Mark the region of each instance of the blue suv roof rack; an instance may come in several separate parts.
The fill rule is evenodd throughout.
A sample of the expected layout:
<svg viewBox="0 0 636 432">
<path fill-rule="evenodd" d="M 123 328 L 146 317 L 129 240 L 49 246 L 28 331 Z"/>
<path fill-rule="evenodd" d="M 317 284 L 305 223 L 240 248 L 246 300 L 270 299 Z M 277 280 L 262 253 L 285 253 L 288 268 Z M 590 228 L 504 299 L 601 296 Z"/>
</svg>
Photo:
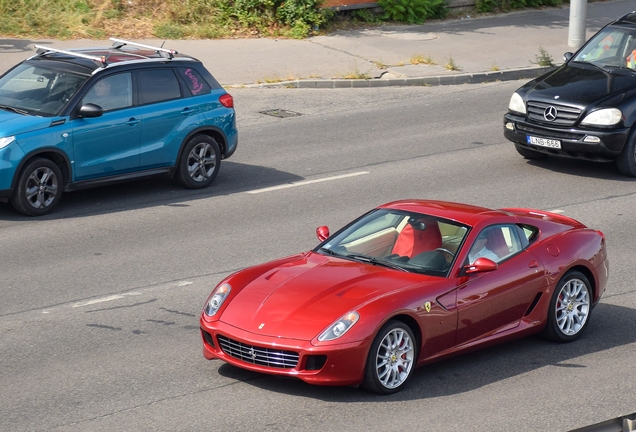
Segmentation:
<svg viewBox="0 0 636 432">
<path fill-rule="evenodd" d="M 115 49 L 119 49 L 124 46 L 127 45 L 153 50 L 163 57 L 171 59 L 178 53 L 176 50 L 167 49 L 162 47 L 158 47 L 137 43 L 111 37 L 110 40 L 114 42 L 113 46 Z"/>
</svg>

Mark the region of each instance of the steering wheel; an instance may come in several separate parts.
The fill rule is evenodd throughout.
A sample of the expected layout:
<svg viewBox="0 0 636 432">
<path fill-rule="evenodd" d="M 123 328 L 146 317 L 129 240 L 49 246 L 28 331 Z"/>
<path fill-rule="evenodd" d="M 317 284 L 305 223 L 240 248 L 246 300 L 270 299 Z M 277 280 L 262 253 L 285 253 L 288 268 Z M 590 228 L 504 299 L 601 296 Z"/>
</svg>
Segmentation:
<svg viewBox="0 0 636 432">
<path fill-rule="evenodd" d="M 440 248 L 436 248 L 435 251 L 438 251 L 446 253 L 452 258 L 456 257 L 455 256 L 455 254 L 449 250 L 445 248 L 439 247 Z"/>
</svg>

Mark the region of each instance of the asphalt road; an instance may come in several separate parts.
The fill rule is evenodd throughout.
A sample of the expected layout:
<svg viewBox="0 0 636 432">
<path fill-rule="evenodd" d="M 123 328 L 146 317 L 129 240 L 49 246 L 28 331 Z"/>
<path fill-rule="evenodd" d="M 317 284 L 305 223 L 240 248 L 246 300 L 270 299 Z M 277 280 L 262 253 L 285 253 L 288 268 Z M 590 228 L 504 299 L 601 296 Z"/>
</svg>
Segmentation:
<svg viewBox="0 0 636 432">
<path fill-rule="evenodd" d="M 214 187 L 200 191 L 183 190 L 169 179 L 158 179 L 67 194 L 54 214 L 40 219 L 24 218 L 3 204 L 0 209 L 0 431 L 155 431 L 255 431 L 399 431 L 565 431 L 635 412 L 636 396 L 633 361 L 636 344 L 636 292 L 630 276 L 636 242 L 635 181 L 619 175 L 613 165 L 553 159 L 537 162 L 526 162 L 503 137 L 501 119 L 511 93 L 521 83 L 509 82 L 473 86 L 329 90 L 233 89 L 239 119 L 240 139 L 238 152 L 223 164 Z M 318 243 L 313 230 L 324 223 L 334 230 L 377 204 L 401 198 L 426 198 L 459 201 L 493 207 L 529 207 L 562 211 L 607 234 L 611 270 L 609 286 L 582 339 L 563 346 L 532 337 L 455 358 L 417 370 L 410 385 L 397 395 L 382 397 L 353 388 L 313 387 L 301 382 L 250 373 L 201 357 L 197 315 L 215 283 L 239 268 L 314 247 Z M 259 113 L 271 109 L 292 111 L 302 115 L 283 119 Z"/>
</svg>

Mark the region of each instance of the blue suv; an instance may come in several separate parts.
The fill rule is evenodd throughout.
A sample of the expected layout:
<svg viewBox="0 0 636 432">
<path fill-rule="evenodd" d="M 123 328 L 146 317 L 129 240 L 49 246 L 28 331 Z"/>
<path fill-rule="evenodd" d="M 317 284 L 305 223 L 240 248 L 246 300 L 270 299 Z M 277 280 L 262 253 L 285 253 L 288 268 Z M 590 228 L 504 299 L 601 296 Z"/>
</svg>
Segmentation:
<svg viewBox="0 0 636 432">
<path fill-rule="evenodd" d="M 226 92 L 198 60 L 171 50 L 112 38 L 112 47 L 63 50 L 37 46 L 37 54 L 19 64 L 0 77 L 0 200 L 9 201 L 17 211 L 27 215 L 36 216 L 47 214 L 57 205 L 63 192 L 161 174 L 174 176 L 183 186 L 194 189 L 209 186 L 218 173 L 222 160 L 232 155 L 237 148 L 238 136 L 232 96 Z"/>
</svg>

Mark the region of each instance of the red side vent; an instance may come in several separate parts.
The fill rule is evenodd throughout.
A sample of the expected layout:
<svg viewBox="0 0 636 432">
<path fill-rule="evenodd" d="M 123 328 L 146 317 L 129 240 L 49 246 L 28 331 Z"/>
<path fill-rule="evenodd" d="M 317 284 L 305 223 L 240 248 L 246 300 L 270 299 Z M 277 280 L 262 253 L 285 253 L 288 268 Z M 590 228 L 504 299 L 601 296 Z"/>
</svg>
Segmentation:
<svg viewBox="0 0 636 432">
<path fill-rule="evenodd" d="M 219 100 L 222 105 L 228 108 L 232 108 L 234 107 L 233 98 L 230 94 L 227 93 L 220 96 Z"/>
</svg>

